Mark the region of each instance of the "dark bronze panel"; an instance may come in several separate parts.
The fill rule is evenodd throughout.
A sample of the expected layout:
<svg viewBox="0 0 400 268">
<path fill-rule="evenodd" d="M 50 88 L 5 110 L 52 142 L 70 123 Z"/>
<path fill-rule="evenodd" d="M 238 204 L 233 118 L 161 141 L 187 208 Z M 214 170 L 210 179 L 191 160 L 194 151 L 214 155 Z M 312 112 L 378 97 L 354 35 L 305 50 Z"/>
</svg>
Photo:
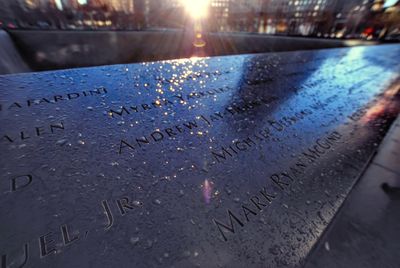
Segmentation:
<svg viewBox="0 0 400 268">
<path fill-rule="evenodd" d="M 9 267 L 193 267 L 264 267 L 297 266 L 302 263 L 338 210 L 376 149 L 399 110 L 399 45 L 389 45 L 312 51 L 192 59 L 127 65 L 120 65 L 28 74 L 0 76 L 0 176 L 0 207 L 1 211 L 0 250 L 2 265 Z"/>
</svg>

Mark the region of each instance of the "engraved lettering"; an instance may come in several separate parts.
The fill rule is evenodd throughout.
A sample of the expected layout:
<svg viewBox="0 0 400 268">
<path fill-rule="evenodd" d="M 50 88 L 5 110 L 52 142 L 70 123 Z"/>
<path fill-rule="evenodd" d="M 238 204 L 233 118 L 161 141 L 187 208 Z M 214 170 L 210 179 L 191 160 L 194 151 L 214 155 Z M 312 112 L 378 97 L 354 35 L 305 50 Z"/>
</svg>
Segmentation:
<svg viewBox="0 0 400 268">
<path fill-rule="evenodd" d="M 112 213 L 108 204 L 107 200 L 103 200 L 102 203 L 103 208 L 106 215 L 107 220 L 107 224 L 105 228 L 105 230 L 108 230 L 113 225 L 114 219 Z"/>
<path fill-rule="evenodd" d="M 33 179 L 32 175 L 23 175 L 11 179 L 11 192 L 14 192 L 18 190 L 26 187 L 31 184 Z"/>
<path fill-rule="evenodd" d="M 24 255 L 22 263 L 21 264 L 20 263 L 18 267 L 22 268 L 23 267 L 27 264 L 29 256 L 29 245 L 30 244 L 26 243 L 24 245 Z M 2 266 L 0 267 L 4 268 L 7 268 L 7 256 L 5 253 L 3 256 L 2 254 L 2 260 L 1 262 Z M 13 264 L 16 262 L 12 262 Z"/>
<path fill-rule="evenodd" d="M 79 239 L 79 231 L 78 234 L 76 236 L 71 238 L 69 234 L 67 225 L 66 224 L 61 226 L 61 230 L 64 243 L 65 247 L 66 246 L 70 244 Z"/>
<path fill-rule="evenodd" d="M 215 219 L 213 219 L 213 221 L 216 225 L 221 234 L 225 241 L 227 241 L 227 239 L 225 235 L 225 232 L 228 231 L 232 233 L 235 233 L 235 229 L 233 220 L 234 220 L 242 227 L 245 225 L 239 220 L 237 216 L 236 216 L 229 210 L 227 210 L 227 211 L 229 218 L 229 225 L 223 223 Z M 224 229 L 221 229 L 222 228 Z"/>
<path fill-rule="evenodd" d="M 50 245 L 54 243 L 54 240 L 50 237 L 52 237 L 52 232 L 50 232 L 44 235 L 39 238 L 40 254 L 42 258 L 52 253 L 56 253 L 56 249 Z"/>
</svg>

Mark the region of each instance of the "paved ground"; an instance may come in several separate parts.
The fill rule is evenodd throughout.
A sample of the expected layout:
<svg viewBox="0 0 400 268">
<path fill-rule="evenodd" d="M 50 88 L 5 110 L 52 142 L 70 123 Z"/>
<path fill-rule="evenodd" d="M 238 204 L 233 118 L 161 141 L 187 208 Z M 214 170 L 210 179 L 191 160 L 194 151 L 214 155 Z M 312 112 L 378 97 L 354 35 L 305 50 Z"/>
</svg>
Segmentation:
<svg viewBox="0 0 400 268">
<path fill-rule="evenodd" d="M 318 267 L 390 267 L 396 268 L 400 267 L 400 115 L 389 131 L 372 162 L 345 202 L 342 208 L 321 240 L 311 255 L 305 267 L 309 268 Z"/>
</svg>

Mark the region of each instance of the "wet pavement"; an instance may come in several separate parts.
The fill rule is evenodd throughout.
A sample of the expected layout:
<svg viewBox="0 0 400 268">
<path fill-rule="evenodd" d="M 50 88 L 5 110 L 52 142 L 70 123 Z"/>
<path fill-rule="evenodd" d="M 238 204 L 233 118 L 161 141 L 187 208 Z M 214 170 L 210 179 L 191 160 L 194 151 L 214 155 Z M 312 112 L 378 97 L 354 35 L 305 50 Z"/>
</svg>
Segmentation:
<svg viewBox="0 0 400 268">
<path fill-rule="evenodd" d="M 400 116 L 392 126 L 371 162 L 368 166 L 357 184 L 349 195 L 340 211 L 337 215 L 311 255 L 307 260 L 307 267 L 398 267 L 400 262 L 400 257 L 398 253 L 400 249 L 400 215 L 399 211 L 400 201 Z"/>
<path fill-rule="evenodd" d="M 297 267 L 303 265 L 370 161 L 399 112 L 399 45 L 379 46 L 176 60 L 150 63 L 108 66 L 28 74 L 0 76 L 0 152 L 0 207 L 2 224 L 0 228 L 0 252 L 3 266 L 64 267 L 254 267 Z"/>
</svg>

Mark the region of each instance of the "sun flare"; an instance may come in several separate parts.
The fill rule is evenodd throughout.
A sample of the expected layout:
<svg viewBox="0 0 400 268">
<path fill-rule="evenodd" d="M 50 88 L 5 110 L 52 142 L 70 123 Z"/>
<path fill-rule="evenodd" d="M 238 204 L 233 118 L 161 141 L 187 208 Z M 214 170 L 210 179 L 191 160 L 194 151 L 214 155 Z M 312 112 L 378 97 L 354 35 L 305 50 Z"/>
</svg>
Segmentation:
<svg viewBox="0 0 400 268">
<path fill-rule="evenodd" d="M 188 14 L 195 19 L 198 19 L 206 17 L 208 13 L 208 11 L 210 0 L 180 0 L 182 3 Z"/>
</svg>

